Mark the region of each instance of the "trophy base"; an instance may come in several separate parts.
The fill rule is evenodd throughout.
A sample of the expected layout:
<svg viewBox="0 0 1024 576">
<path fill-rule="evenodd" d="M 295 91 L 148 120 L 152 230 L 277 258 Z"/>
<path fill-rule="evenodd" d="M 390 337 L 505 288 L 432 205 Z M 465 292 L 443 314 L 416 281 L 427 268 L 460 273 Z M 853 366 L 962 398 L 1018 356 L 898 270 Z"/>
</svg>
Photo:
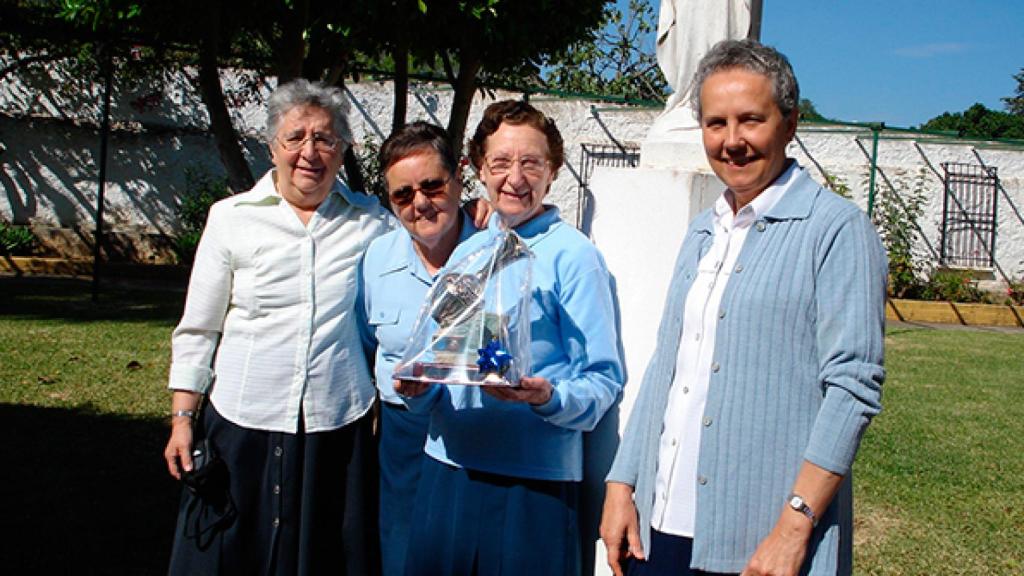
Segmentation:
<svg viewBox="0 0 1024 576">
<path fill-rule="evenodd" d="M 494 373 L 482 374 L 476 365 L 464 365 L 445 363 L 436 363 L 416 362 L 411 365 L 411 375 L 403 375 L 402 380 L 449 385 L 491 386 L 510 387 L 518 387 L 518 385 L 511 382 L 505 378 Z"/>
</svg>

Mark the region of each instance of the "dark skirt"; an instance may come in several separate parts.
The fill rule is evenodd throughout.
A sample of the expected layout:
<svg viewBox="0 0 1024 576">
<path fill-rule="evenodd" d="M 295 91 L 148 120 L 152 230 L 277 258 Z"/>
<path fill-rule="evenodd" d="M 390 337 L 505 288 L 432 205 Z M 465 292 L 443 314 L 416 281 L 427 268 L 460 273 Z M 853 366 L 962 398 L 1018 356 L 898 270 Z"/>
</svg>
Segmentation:
<svg viewBox="0 0 1024 576">
<path fill-rule="evenodd" d="M 429 414 L 412 413 L 403 407 L 381 402 L 379 455 L 380 463 L 380 544 L 384 576 L 399 576 L 403 573 L 408 545 L 411 513 L 416 501 L 416 494 L 422 463 L 425 458 L 424 447 L 429 427 Z"/>
<path fill-rule="evenodd" d="M 405 574 L 409 576 L 529 575 L 534 576 L 578 576 L 580 568 L 578 516 L 579 483 L 523 479 L 465 470 L 439 462 L 428 456 L 424 460 L 413 518 Z"/>
<path fill-rule="evenodd" d="M 292 434 L 243 428 L 224 419 L 210 403 L 204 409 L 202 427 L 217 453 L 226 464 L 227 478 L 219 489 L 205 490 L 201 496 L 186 488 L 182 495 L 169 572 L 173 575 L 238 575 L 375 574 L 379 569 L 376 514 L 377 465 L 372 434 L 372 413 L 339 429 L 325 432 Z"/>
</svg>

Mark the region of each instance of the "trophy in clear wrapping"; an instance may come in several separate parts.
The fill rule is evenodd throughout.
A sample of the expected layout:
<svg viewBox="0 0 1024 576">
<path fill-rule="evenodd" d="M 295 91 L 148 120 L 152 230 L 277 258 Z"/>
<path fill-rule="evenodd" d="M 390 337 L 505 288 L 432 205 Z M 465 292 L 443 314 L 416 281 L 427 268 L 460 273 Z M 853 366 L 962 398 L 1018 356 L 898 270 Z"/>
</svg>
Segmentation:
<svg viewBox="0 0 1024 576">
<path fill-rule="evenodd" d="M 502 231 L 481 248 L 445 268 L 429 292 L 415 324 L 404 356 L 395 367 L 393 379 L 449 384 L 517 386 L 520 378 L 528 374 L 530 333 L 529 327 L 530 283 L 532 254 L 520 237 L 512 231 Z"/>
</svg>

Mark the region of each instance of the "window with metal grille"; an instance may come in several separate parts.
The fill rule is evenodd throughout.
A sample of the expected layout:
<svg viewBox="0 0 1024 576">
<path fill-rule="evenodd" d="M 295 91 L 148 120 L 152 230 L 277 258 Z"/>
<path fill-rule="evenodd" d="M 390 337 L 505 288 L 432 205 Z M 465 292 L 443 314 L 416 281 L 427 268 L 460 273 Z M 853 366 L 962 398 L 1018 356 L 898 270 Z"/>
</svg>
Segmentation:
<svg viewBox="0 0 1024 576">
<path fill-rule="evenodd" d="M 586 188 L 595 166 L 628 167 L 636 167 L 639 161 L 640 151 L 639 146 L 631 144 L 593 144 L 583 143 L 581 147 L 581 165 L 580 184 L 582 188 Z"/>
<path fill-rule="evenodd" d="M 587 202 L 590 179 L 596 166 L 623 167 L 635 167 L 639 164 L 640 150 L 639 145 L 618 143 L 612 144 L 598 144 L 582 143 L 581 152 L 580 172 L 578 178 L 579 183 L 576 222 L 577 229 L 583 224 L 584 207 Z"/>
<path fill-rule="evenodd" d="M 994 266 L 996 230 L 998 177 L 996 168 L 962 163 L 946 162 L 941 164 L 944 171 L 944 195 L 941 237 L 941 259 L 943 265 L 972 268 L 988 268 Z"/>
</svg>

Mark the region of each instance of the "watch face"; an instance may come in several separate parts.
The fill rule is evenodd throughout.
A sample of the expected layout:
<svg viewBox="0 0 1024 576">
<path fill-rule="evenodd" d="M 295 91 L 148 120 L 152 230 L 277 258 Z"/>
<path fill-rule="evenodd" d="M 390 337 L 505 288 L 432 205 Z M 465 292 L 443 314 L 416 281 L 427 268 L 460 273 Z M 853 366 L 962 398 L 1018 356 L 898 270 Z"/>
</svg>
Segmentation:
<svg viewBox="0 0 1024 576">
<path fill-rule="evenodd" d="M 799 509 L 803 507 L 804 503 L 801 497 L 795 495 L 791 498 L 790 503 L 791 507 L 796 508 L 794 509 Z"/>
</svg>

